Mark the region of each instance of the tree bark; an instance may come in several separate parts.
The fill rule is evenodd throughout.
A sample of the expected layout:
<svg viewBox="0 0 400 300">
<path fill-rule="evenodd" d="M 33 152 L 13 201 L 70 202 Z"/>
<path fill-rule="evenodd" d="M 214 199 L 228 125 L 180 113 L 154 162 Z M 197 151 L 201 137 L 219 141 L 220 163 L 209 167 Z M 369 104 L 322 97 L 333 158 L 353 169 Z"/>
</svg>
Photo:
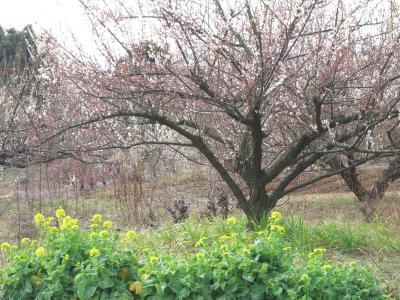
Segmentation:
<svg viewBox="0 0 400 300">
<path fill-rule="evenodd" d="M 351 167 L 345 170 L 346 166 L 343 162 L 343 160 L 337 157 L 332 158 L 327 162 L 330 167 L 336 170 L 345 169 L 340 175 L 350 189 L 361 203 L 360 209 L 364 216 L 367 222 L 372 222 L 376 214 L 376 210 L 377 206 L 382 200 L 386 191 L 391 183 L 400 177 L 400 158 L 396 158 L 389 163 L 389 167 L 385 169 L 381 177 L 373 184 L 372 188 L 367 189 L 359 179 L 359 175 L 355 167 L 350 166 L 355 162 L 354 156 L 350 154 L 346 156 L 347 161 L 347 165 Z"/>
</svg>

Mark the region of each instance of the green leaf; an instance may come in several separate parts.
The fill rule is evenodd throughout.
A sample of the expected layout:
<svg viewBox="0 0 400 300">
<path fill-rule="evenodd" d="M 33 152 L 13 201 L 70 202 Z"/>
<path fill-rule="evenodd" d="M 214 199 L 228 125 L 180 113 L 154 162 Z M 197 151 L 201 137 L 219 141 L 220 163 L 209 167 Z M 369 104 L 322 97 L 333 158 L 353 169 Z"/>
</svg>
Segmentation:
<svg viewBox="0 0 400 300">
<path fill-rule="evenodd" d="M 104 277 L 99 281 L 98 285 L 100 288 L 105 289 L 110 288 L 114 286 L 114 282 L 113 281 L 110 277 Z"/>
<path fill-rule="evenodd" d="M 28 280 L 27 280 L 24 285 L 24 289 L 25 293 L 30 294 L 33 290 L 31 282 Z"/>
<path fill-rule="evenodd" d="M 85 291 L 84 292 L 84 296 L 83 294 L 82 300 L 85 299 L 90 299 L 94 294 L 96 292 L 97 286 L 93 285 L 86 287 Z"/>
</svg>

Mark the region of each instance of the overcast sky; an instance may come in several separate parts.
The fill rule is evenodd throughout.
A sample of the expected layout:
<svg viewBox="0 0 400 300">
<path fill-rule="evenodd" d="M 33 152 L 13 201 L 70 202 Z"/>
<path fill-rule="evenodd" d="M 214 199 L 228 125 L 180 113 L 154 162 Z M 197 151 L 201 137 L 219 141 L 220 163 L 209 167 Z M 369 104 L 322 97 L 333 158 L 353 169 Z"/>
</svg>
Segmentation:
<svg viewBox="0 0 400 300">
<path fill-rule="evenodd" d="M 0 0 L 0 26 L 7 28 L 13 27 L 19 29 L 21 29 L 28 24 L 33 24 L 35 31 L 41 31 L 42 28 L 50 31 L 61 40 L 66 37 L 64 35 L 72 30 L 77 36 L 79 40 L 83 40 L 90 36 L 90 27 L 87 25 L 85 16 L 84 16 L 77 0 Z"/>
</svg>

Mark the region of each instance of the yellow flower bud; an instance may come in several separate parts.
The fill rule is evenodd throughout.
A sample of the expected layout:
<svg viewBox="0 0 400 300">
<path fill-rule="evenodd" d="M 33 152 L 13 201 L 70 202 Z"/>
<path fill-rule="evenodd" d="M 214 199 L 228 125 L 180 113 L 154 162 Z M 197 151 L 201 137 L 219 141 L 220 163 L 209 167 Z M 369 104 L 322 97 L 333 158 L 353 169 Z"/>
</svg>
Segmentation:
<svg viewBox="0 0 400 300">
<path fill-rule="evenodd" d="M 229 224 L 236 224 L 237 222 L 237 218 L 233 217 L 230 217 L 226 219 L 226 223 Z"/>
<path fill-rule="evenodd" d="M 6 242 L 5 242 L 0 245 L 0 249 L 1 251 L 6 253 L 7 252 L 12 248 L 12 245 L 10 243 Z"/>
<path fill-rule="evenodd" d="M 126 233 L 126 238 L 133 240 L 134 239 L 137 237 L 137 233 L 135 231 L 131 230 Z"/>
<path fill-rule="evenodd" d="M 89 254 L 92 258 L 93 257 L 100 255 L 100 251 L 98 249 L 94 248 L 93 248 L 89 250 Z"/>
<path fill-rule="evenodd" d="M 136 282 L 132 282 L 129 287 L 129 290 L 137 294 L 138 296 L 141 292 L 141 283 L 138 281 L 134 281 Z"/>
<path fill-rule="evenodd" d="M 280 221 L 282 218 L 282 214 L 278 211 L 273 211 L 271 214 L 270 219 L 274 221 Z"/>
<path fill-rule="evenodd" d="M 201 259 L 205 257 L 205 254 L 202 252 L 198 252 L 197 254 L 196 252 L 196 257 L 197 259 Z"/>
<path fill-rule="evenodd" d="M 158 262 L 159 258 L 160 257 L 155 256 L 151 256 L 150 258 L 150 262 L 153 263 Z"/>
<path fill-rule="evenodd" d="M 61 209 L 57 209 L 55 213 L 55 214 L 57 218 L 58 219 L 60 220 L 66 217 L 66 213 L 64 209 L 60 208 Z"/>
<path fill-rule="evenodd" d="M 111 229 L 113 225 L 112 221 L 108 220 L 103 223 L 103 228 L 107 229 Z"/>
<path fill-rule="evenodd" d="M 34 221 L 37 227 L 42 227 L 43 224 L 45 220 L 46 219 L 44 215 L 40 213 L 37 213 L 34 217 Z"/>
<path fill-rule="evenodd" d="M 94 214 L 96 215 L 93 215 L 92 220 L 91 218 L 92 223 L 99 224 L 101 223 L 103 219 L 102 215 L 98 214 Z"/>
</svg>

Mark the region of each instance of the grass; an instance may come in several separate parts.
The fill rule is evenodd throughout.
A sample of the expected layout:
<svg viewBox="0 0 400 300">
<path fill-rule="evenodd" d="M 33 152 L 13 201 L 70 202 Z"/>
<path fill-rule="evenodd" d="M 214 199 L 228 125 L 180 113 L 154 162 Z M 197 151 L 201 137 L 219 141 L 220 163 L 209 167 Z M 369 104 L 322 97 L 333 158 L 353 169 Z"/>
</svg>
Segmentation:
<svg viewBox="0 0 400 300">
<path fill-rule="evenodd" d="M 354 224 L 350 224 L 344 220 L 327 220 L 320 225 L 314 225 L 306 224 L 301 217 L 289 216 L 286 220 L 287 235 L 293 246 L 304 252 L 310 251 L 314 247 L 322 246 L 330 250 L 340 252 L 343 254 L 357 254 L 359 255 L 377 253 L 385 254 L 390 253 L 396 253 L 400 254 L 400 237 L 396 234 L 393 222 L 376 220 L 370 224 L 360 221 Z"/>
<path fill-rule="evenodd" d="M 144 248 L 157 249 L 161 251 L 165 251 L 171 254 L 175 254 L 191 252 L 194 248 L 194 244 L 202 237 L 206 236 L 208 240 L 216 240 L 220 235 L 228 234 L 224 220 L 219 218 L 211 219 L 201 219 L 194 215 L 192 215 L 184 222 L 179 224 L 167 223 L 160 229 L 144 231 L 141 232 L 141 238 L 136 241 L 138 248 L 142 249 Z M 239 222 L 245 231 L 245 219 L 240 217 Z"/>
</svg>

